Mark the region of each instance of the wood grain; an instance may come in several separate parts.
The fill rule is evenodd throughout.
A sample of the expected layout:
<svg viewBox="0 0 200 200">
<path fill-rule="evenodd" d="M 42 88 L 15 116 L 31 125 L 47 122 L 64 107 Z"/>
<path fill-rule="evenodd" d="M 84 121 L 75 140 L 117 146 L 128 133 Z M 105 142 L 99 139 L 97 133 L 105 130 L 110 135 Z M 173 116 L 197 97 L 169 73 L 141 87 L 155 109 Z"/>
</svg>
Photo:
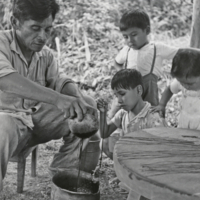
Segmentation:
<svg viewBox="0 0 200 200">
<path fill-rule="evenodd" d="M 117 175 L 121 181 L 126 183 L 133 190 L 152 200 L 200 200 L 199 192 L 200 194 L 200 132 L 185 129 L 167 128 L 155 128 L 142 130 L 130 133 L 123 137 L 116 143 L 114 151 L 114 164 Z"/>
</svg>

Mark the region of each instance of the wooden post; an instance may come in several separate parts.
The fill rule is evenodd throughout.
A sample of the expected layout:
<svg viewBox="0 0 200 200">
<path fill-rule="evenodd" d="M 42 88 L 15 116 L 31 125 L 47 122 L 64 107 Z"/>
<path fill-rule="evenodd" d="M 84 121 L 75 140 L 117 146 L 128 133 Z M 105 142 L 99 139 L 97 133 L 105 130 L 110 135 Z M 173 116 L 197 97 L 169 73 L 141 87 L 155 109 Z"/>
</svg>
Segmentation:
<svg viewBox="0 0 200 200">
<path fill-rule="evenodd" d="M 37 164 L 38 150 L 39 146 L 38 146 L 32 151 L 31 162 L 31 175 L 32 177 L 36 177 L 36 172 Z"/>
<path fill-rule="evenodd" d="M 25 159 L 23 155 L 21 156 L 19 156 L 18 159 L 17 174 L 17 191 L 18 193 L 22 193 L 23 191 L 24 181 L 25 173 L 26 161 L 26 157 Z"/>
<path fill-rule="evenodd" d="M 200 0 L 194 0 L 193 3 L 193 17 L 192 22 L 191 35 L 190 46 L 196 48 L 200 48 Z"/>
</svg>

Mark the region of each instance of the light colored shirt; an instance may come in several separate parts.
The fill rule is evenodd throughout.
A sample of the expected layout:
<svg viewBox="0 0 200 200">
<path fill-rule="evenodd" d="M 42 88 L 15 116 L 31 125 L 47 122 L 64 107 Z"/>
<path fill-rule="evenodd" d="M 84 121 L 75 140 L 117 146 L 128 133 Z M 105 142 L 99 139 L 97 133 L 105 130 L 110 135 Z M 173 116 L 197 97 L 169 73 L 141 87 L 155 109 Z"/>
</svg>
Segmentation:
<svg viewBox="0 0 200 200">
<path fill-rule="evenodd" d="M 173 94 L 176 94 L 180 92 L 181 90 L 182 94 L 180 101 L 180 112 L 178 118 L 178 127 L 181 128 L 185 128 L 189 129 L 200 130 L 200 90 L 198 91 L 186 90 L 180 83 L 177 79 L 173 79 L 170 84 L 170 89 Z"/>
<path fill-rule="evenodd" d="M 160 127 L 167 126 L 167 124 L 163 118 L 162 119 L 158 113 L 151 113 L 150 110 L 151 105 L 147 102 L 145 102 L 145 105 L 143 109 L 135 116 L 131 119 L 129 117 L 128 112 L 122 109 L 119 110 L 111 120 L 111 122 L 115 124 L 117 127 L 122 129 L 123 130 L 123 134 L 125 134 L 142 129 L 150 128 L 155 127 Z"/>
<path fill-rule="evenodd" d="M 8 31 L 0 31 L 0 78 L 8 75 L 12 73 L 18 73 L 24 77 L 28 78 L 28 79 L 33 81 L 38 84 L 52 89 L 60 92 L 65 83 L 72 81 L 62 74 L 62 77 L 59 73 L 57 63 L 51 50 L 46 46 L 39 52 L 35 52 L 32 57 L 31 61 L 29 65 L 24 57 L 18 44 L 13 29 Z M 18 97 L 12 94 L 6 93 L 0 90 L 0 112 L 5 112 L 11 114 L 16 117 L 21 119 L 24 123 L 31 127 L 32 122 L 30 121 L 30 115 L 26 113 L 38 103 L 32 100 L 24 99 Z M 29 119 L 24 119 L 28 117 Z"/>
<path fill-rule="evenodd" d="M 150 73 L 151 68 L 154 54 L 154 44 L 152 43 L 148 43 L 148 44 L 144 46 L 140 49 L 139 50 L 129 49 L 129 47 L 128 46 L 124 46 L 121 51 L 116 55 L 115 61 L 119 64 L 125 64 L 127 59 L 127 64 L 126 68 L 130 68 L 137 69 L 142 75 L 143 76 L 149 73 Z M 174 57 L 178 49 L 177 48 L 168 46 L 161 43 L 155 43 L 156 49 L 156 56 L 153 73 L 159 77 L 162 76 L 163 72 L 162 70 L 163 62 L 165 59 L 170 60 Z"/>
</svg>

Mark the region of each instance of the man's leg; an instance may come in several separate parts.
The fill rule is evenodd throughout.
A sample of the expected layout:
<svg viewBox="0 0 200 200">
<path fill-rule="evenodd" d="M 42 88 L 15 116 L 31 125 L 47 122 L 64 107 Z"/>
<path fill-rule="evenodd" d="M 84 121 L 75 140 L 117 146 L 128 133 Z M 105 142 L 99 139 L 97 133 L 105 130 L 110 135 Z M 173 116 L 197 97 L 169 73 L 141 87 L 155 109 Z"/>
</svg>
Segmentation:
<svg viewBox="0 0 200 200">
<path fill-rule="evenodd" d="M 70 134 L 68 123 L 67 119 L 64 118 L 64 114 L 56 107 L 49 104 L 44 103 L 40 103 L 36 106 L 36 110 L 32 115 L 33 124 L 34 124 L 32 137 L 30 139 L 28 143 L 29 148 L 30 147 L 35 146 L 35 145 L 48 142 L 52 140 L 56 140 L 62 138 L 62 137 Z"/>
<path fill-rule="evenodd" d="M 89 138 L 82 140 L 71 133 L 63 137 L 64 143 L 61 147 L 58 153 L 56 153 L 50 166 L 50 172 L 51 170 L 53 175 L 57 170 L 62 170 L 70 168 L 74 168 L 78 169 L 80 151 L 81 145 L 81 141 L 83 142 L 83 146 L 82 150 L 84 150 L 88 143 L 90 139 L 91 138 Z M 85 95 L 84 97 L 86 101 L 88 104 L 93 106 L 96 107 L 96 102 L 90 97 Z"/>
<path fill-rule="evenodd" d="M 10 158 L 15 152 L 17 148 L 19 139 L 22 134 L 23 136 L 23 131 L 28 129 L 26 127 L 26 126 L 21 123 L 22 122 L 18 120 L 9 115 L 0 113 L 0 157 L 0 192 L 3 186 L 2 182 L 5 176 L 7 168 L 7 165 Z"/>
<path fill-rule="evenodd" d="M 70 132 L 67 119 L 65 119 L 63 113 L 54 106 L 42 103 L 44 104 L 39 104 L 37 111 L 32 115 L 33 117 L 34 128 L 33 129 L 33 136 L 29 144 L 33 146 L 37 144 L 47 142 L 53 139 L 59 139 L 63 136 L 64 143 L 61 147 L 58 153 L 56 153 L 50 166 L 50 170 L 54 171 L 58 169 L 64 169 L 73 167 L 74 168 L 78 168 L 78 160 L 80 152 L 81 142 L 82 140 Z M 86 95 L 82 95 L 78 87 L 72 83 L 66 83 L 61 92 L 63 94 L 73 96 L 82 96 L 89 105 L 96 107 L 96 103 L 93 98 Z M 89 139 L 83 139 L 83 147 L 87 146 Z"/>
<path fill-rule="evenodd" d="M 52 164 L 50 166 L 50 170 L 54 171 L 58 169 L 74 168 L 78 168 L 78 161 L 80 150 L 81 139 L 72 134 L 69 129 L 67 119 L 65 119 L 63 113 L 54 106 L 49 104 L 41 103 L 36 106 L 36 111 L 32 115 L 33 122 L 34 124 L 32 137 L 29 142 L 27 146 L 34 146 L 38 144 L 47 142 L 51 140 L 59 139 L 63 137 L 64 143 L 61 147 L 58 153 L 55 154 Z M 93 106 L 96 106 L 96 102 L 92 98 L 88 96 L 84 96 L 87 103 Z M 83 140 L 83 151 L 89 142 L 89 138 Z"/>
</svg>

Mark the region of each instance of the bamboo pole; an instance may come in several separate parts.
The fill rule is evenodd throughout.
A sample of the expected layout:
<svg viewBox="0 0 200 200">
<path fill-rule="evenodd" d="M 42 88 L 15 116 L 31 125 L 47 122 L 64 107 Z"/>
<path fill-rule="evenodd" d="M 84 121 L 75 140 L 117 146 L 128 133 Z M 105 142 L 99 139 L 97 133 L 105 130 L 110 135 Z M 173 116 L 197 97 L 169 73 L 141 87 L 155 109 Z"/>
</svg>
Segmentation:
<svg viewBox="0 0 200 200">
<path fill-rule="evenodd" d="M 200 0 L 194 0 L 193 5 L 193 13 L 191 33 L 190 46 L 196 48 L 200 48 Z"/>
</svg>

